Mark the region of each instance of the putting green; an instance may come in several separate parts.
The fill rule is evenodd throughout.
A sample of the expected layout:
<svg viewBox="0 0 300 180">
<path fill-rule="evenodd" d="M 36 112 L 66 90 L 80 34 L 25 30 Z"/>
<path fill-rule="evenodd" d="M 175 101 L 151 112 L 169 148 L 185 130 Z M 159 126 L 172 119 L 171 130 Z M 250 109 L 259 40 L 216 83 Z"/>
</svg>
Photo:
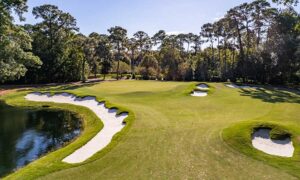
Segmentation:
<svg viewBox="0 0 300 180">
<path fill-rule="evenodd" d="M 2 97 L 8 104 L 22 106 L 36 106 L 49 105 L 53 108 L 67 108 L 80 114 L 85 120 L 85 129 L 81 137 L 71 144 L 32 163 L 26 167 L 7 177 L 9 179 L 33 179 L 39 177 L 43 179 L 83 179 L 88 177 L 92 179 L 222 179 L 276 179 L 295 179 L 300 178 L 299 148 L 300 134 L 298 129 L 300 125 L 300 96 L 295 93 L 272 88 L 248 89 L 237 89 L 229 88 L 221 83 L 208 83 L 210 89 L 207 97 L 197 98 L 189 96 L 198 83 L 142 81 L 120 81 L 116 82 L 104 82 L 93 85 L 81 86 L 59 86 L 46 89 L 35 89 L 34 91 L 69 92 L 81 96 L 90 95 L 109 102 L 110 107 L 117 106 L 120 110 L 129 112 L 128 124 L 121 133 L 117 135 L 109 146 L 86 162 L 76 165 L 70 165 L 62 163 L 62 159 L 84 144 L 90 139 L 102 128 L 102 124 L 92 112 L 82 107 L 49 103 L 29 103 L 23 98 L 28 92 L 19 92 Z M 295 155 L 292 159 L 275 157 L 261 153 L 249 146 L 250 139 L 246 139 L 252 123 L 269 122 L 282 125 L 293 132 L 293 140 L 295 144 Z"/>
</svg>

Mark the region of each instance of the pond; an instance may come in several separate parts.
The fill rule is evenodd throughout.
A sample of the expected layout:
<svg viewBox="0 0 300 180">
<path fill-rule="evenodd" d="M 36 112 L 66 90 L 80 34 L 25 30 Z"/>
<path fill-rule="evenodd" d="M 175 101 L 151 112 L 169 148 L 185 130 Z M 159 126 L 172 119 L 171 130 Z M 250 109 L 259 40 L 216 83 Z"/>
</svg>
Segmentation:
<svg viewBox="0 0 300 180">
<path fill-rule="evenodd" d="M 0 178 L 12 172 L 17 169 L 22 167 L 51 151 L 58 149 L 75 138 L 80 135 L 82 124 L 80 118 L 75 114 L 68 111 L 46 109 L 27 109 L 8 106 L 3 102 L 0 101 Z"/>
</svg>

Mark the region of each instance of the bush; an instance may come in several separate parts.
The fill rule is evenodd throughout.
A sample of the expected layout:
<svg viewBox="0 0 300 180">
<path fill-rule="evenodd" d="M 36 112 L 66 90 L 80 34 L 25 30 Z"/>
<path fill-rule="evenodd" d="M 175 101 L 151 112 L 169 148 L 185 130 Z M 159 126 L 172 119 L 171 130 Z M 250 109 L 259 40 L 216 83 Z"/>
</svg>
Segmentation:
<svg viewBox="0 0 300 180">
<path fill-rule="evenodd" d="M 141 67 L 139 69 L 139 74 L 141 74 L 144 80 L 154 80 L 156 79 L 157 71 L 153 68 L 149 67 L 151 68 L 147 68 Z"/>
<path fill-rule="evenodd" d="M 157 77 L 158 80 L 162 80 L 163 82 L 164 78 L 164 75 L 161 73 L 159 73 Z"/>
<path fill-rule="evenodd" d="M 142 78 L 142 76 L 140 75 L 135 75 L 135 79 L 137 80 L 141 80 Z"/>
<path fill-rule="evenodd" d="M 131 79 L 132 77 L 132 75 L 131 74 L 127 74 L 126 77 L 126 79 Z"/>
<path fill-rule="evenodd" d="M 119 72 L 120 74 L 124 74 L 130 72 L 131 70 L 131 69 L 130 65 L 124 62 L 120 61 L 119 64 Z M 112 68 L 112 72 L 117 72 L 118 62 L 114 62 Z"/>
<path fill-rule="evenodd" d="M 117 79 L 117 74 L 112 74 L 111 77 L 113 79 Z"/>
</svg>

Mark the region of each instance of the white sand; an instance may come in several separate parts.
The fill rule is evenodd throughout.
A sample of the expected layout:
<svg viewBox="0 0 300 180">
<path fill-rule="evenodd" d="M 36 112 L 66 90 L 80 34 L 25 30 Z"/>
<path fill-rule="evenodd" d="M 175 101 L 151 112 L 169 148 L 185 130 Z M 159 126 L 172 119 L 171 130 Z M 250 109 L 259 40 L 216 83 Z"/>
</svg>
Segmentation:
<svg viewBox="0 0 300 180">
<path fill-rule="evenodd" d="M 197 89 L 202 90 L 209 90 L 209 87 L 205 84 L 201 84 L 197 86 Z"/>
<path fill-rule="evenodd" d="M 204 97 L 208 95 L 208 93 L 207 92 L 197 91 L 193 91 L 193 94 L 192 92 L 191 96 L 198 97 Z"/>
<path fill-rule="evenodd" d="M 270 129 L 260 129 L 253 133 L 252 142 L 253 147 L 268 154 L 277 156 L 286 157 L 293 157 L 294 149 L 293 144 L 290 138 L 288 138 L 284 140 L 272 140 L 270 137 Z"/>
<path fill-rule="evenodd" d="M 257 87 L 247 86 L 240 86 L 233 84 L 226 84 L 226 86 L 230 88 L 243 89 L 257 89 Z"/>
<path fill-rule="evenodd" d="M 66 93 L 59 94 L 52 96 L 49 94 L 33 93 L 29 93 L 25 98 L 31 101 L 44 102 L 65 103 L 70 104 L 87 107 L 95 113 L 102 121 L 104 125 L 103 129 L 85 145 L 78 149 L 70 155 L 63 160 L 63 162 L 70 163 L 79 163 L 83 162 L 107 146 L 111 141 L 113 137 L 116 133 L 120 132 L 125 125 L 123 123 L 124 119 L 129 115 L 126 113 L 119 115 L 116 114 L 117 110 L 115 109 L 110 109 L 106 108 L 104 103 L 100 103 L 93 97 L 78 98 L 73 95 Z"/>
</svg>

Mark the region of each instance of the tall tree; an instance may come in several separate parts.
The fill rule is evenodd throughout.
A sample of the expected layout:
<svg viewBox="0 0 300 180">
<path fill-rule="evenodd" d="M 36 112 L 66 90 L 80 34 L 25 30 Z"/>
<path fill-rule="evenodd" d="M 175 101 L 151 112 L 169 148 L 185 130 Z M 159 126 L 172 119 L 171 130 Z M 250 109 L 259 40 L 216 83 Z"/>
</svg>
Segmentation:
<svg viewBox="0 0 300 180">
<path fill-rule="evenodd" d="M 117 26 L 109 29 L 108 32 L 110 33 L 109 38 L 113 44 L 115 49 L 117 50 L 117 81 L 119 78 L 119 74 L 120 62 L 122 54 L 122 52 L 125 48 L 126 43 L 127 39 L 127 30 L 121 27 Z"/>
<path fill-rule="evenodd" d="M 142 31 L 139 31 L 137 32 L 133 35 L 137 44 L 139 47 L 140 53 L 143 53 L 144 50 L 146 45 L 147 45 L 148 42 L 149 44 L 150 38 L 147 33 L 146 33 Z"/>
<path fill-rule="evenodd" d="M 254 25 L 254 29 L 256 36 L 255 44 L 257 49 L 261 43 L 261 41 L 262 37 L 266 34 L 267 30 L 267 28 L 272 21 L 275 17 L 277 13 L 277 10 L 273 8 L 270 7 L 270 3 L 269 3 L 265 0 L 255 0 L 257 1 L 253 1 L 250 5 L 253 10 L 251 14 L 251 16 L 253 20 Z"/>
<path fill-rule="evenodd" d="M 176 38 L 178 42 L 178 45 L 180 46 L 178 46 L 182 53 L 184 52 L 185 47 L 185 43 L 187 43 L 188 42 L 187 35 L 182 33 L 180 34 L 178 34 Z"/>
<path fill-rule="evenodd" d="M 214 28 L 213 24 L 209 23 L 205 24 L 201 27 L 201 36 L 205 38 L 206 38 L 206 42 L 209 42 L 210 43 L 212 59 L 214 62 L 214 55 L 215 57 L 214 52 Z"/>
<path fill-rule="evenodd" d="M 152 39 L 154 46 L 160 45 L 159 46 L 159 50 L 163 44 L 163 43 L 165 40 L 167 36 L 166 32 L 163 30 L 161 30 L 155 34 L 154 35 L 152 38 Z"/>
<path fill-rule="evenodd" d="M 17 80 L 24 76 L 28 70 L 28 69 L 39 68 L 42 64 L 39 58 L 31 53 L 32 48 L 31 43 L 32 40 L 28 33 L 25 31 L 23 27 L 14 25 L 13 22 L 14 19 L 12 15 L 12 10 L 18 14 L 20 20 L 24 20 L 22 14 L 27 11 L 26 0 L 17 0 L 13 1 L 7 0 L 2 0 L 0 3 L 0 82 L 3 82 Z"/>
<path fill-rule="evenodd" d="M 97 77 L 98 70 L 99 66 L 99 59 L 96 54 L 97 43 L 98 43 L 100 37 L 99 36 L 97 33 L 91 33 L 87 38 L 86 36 L 85 41 L 83 45 L 84 50 L 85 60 L 89 65 L 90 68 L 93 73 L 95 78 Z"/>
<path fill-rule="evenodd" d="M 43 62 L 43 66 L 38 74 L 40 81 L 45 82 L 53 82 L 66 81 L 63 78 L 67 65 L 70 60 L 67 55 L 67 51 L 72 44 L 75 32 L 78 31 L 75 18 L 68 13 L 59 10 L 57 6 L 51 5 L 46 4 L 33 9 L 33 14 L 36 19 L 41 19 L 42 21 L 36 24 L 32 29 L 33 45 L 34 53 L 40 57 Z M 75 53 L 76 51 L 71 52 Z"/>
<path fill-rule="evenodd" d="M 149 49 L 151 45 L 151 40 L 147 33 L 146 33 L 142 31 L 140 31 L 136 32 L 133 36 L 134 36 L 136 45 L 139 47 L 139 56 L 136 63 L 137 63 L 137 65 L 142 61 L 143 57 L 144 51 Z"/>
<path fill-rule="evenodd" d="M 97 55 L 99 60 L 100 60 L 101 68 L 101 72 L 104 76 L 103 80 L 104 79 L 105 81 L 106 73 L 107 75 L 112 67 L 112 55 L 111 51 L 112 49 L 110 41 L 108 36 L 106 35 L 100 35 L 100 38 L 97 45 L 96 52 Z"/>
<path fill-rule="evenodd" d="M 127 45 L 128 47 L 130 59 L 131 71 L 132 78 L 135 79 L 135 70 L 137 65 L 136 62 L 136 52 L 138 48 L 139 45 L 138 44 L 135 38 L 130 38 Z"/>
<path fill-rule="evenodd" d="M 246 5 L 245 3 L 241 5 L 233 8 L 229 10 L 226 16 L 226 18 L 230 20 L 231 27 L 234 29 L 234 34 L 236 38 L 238 43 L 239 53 L 239 68 L 238 68 L 240 76 L 245 80 L 245 71 L 247 67 L 245 61 L 246 63 L 245 55 L 243 39 L 243 32 L 246 28 L 246 25 L 244 24 L 245 18 L 244 12 L 244 8 L 247 4 Z"/>
<path fill-rule="evenodd" d="M 186 36 L 187 50 L 188 55 L 190 53 L 190 49 L 191 45 L 193 42 L 194 38 L 194 34 L 192 33 L 188 33 L 187 35 L 186 33 Z"/>
<path fill-rule="evenodd" d="M 193 44 L 192 48 L 194 49 L 194 54 L 197 55 L 197 54 L 201 49 L 201 45 L 202 45 L 204 41 L 201 39 L 201 35 L 198 35 L 194 34 L 191 38 L 191 40 Z"/>
</svg>

